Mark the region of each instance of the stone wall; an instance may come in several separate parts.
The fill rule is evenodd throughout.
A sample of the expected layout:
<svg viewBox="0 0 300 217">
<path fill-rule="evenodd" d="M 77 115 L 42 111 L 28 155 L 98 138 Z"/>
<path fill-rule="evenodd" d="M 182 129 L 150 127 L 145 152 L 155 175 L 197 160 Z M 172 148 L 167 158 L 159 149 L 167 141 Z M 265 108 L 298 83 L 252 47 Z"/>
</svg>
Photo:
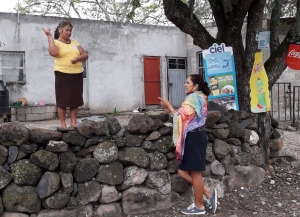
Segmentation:
<svg viewBox="0 0 300 217">
<path fill-rule="evenodd" d="M 108 216 L 121 217 L 122 213 L 129 215 L 139 214 L 169 209 L 180 200 L 180 194 L 186 191 L 189 184 L 177 174 L 178 164 L 173 153 L 174 149 L 172 142 L 172 129 L 168 124 L 163 122 L 169 118 L 164 115 L 155 116 L 139 115 L 130 119 L 128 126 L 122 128 L 116 118 L 110 117 L 98 122 L 88 120 L 78 124 L 77 128 L 52 130 L 37 128 L 27 128 L 20 122 L 7 123 L 0 125 L 0 215 L 15 213 L 25 217 L 32 216 L 42 217 L 57 216 L 61 217 L 78 216 Z M 263 181 L 265 173 L 261 147 L 258 136 L 255 132 L 256 126 L 255 122 L 243 111 L 227 111 L 216 104 L 209 103 L 209 112 L 206 124 L 209 141 L 206 155 L 207 169 L 203 174 L 206 184 L 217 189 L 219 197 L 224 197 L 224 192 L 228 192 L 237 187 L 251 187 L 260 185 Z M 282 145 L 279 133 L 272 127 L 270 150 L 275 157 Z M 274 121 L 273 126 L 277 127 Z"/>
</svg>

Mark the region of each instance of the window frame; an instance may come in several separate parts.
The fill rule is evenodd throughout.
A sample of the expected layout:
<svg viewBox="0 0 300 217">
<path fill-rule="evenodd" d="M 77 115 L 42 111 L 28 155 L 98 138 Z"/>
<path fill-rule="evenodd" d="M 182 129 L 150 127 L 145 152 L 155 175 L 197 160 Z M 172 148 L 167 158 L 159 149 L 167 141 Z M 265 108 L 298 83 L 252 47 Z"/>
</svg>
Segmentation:
<svg viewBox="0 0 300 217">
<path fill-rule="evenodd" d="M 196 53 L 197 61 L 197 72 L 200 76 L 201 74 L 205 82 L 205 74 L 204 65 L 203 58 L 203 54 L 202 52 L 204 51 L 200 51 Z"/>
<path fill-rule="evenodd" d="M 0 51 L 0 75 L 2 78 L 2 79 L 6 84 L 7 85 L 18 84 L 22 84 L 24 85 L 26 83 L 25 80 L 26 75 L 25 70 L 25 51 Z M 3 54 L 10 54 L 12 55 L 17 54 L 23 57 L 22 59 L 23 61 L 23 66 L 21 67 L 3 67 L 2 64 Z M 1 69 L 15 69 L 17 70 L 22 69 L 23 71 L 22 75 L 23 79 L 22 80 L 12 81 L 4 81 L 3 76 L 3 70 Z"/>
</svg>

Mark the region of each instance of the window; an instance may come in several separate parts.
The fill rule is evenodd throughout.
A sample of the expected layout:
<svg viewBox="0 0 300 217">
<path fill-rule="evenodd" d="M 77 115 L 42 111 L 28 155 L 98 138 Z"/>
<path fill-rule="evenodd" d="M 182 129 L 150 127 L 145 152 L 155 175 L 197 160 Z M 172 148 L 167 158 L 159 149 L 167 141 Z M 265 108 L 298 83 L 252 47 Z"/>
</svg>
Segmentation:
<svg viewBox="0 0 300 217">
<path fill-rule="evenodd" d="M 2 76 L 2 79 L 4 83 L 13 82 L 23 82 L 25 77 L 24 73 L 25 53 L 26 52 L 0 52 L 0 79 Z"/>
<path fill-rule="evenodd" d="M 186 69 L 186 59 L 170 59 L 168 60 L 169 68 L 170 69 Z"/>
<path fill-rule="evenodd" d="M 203 78 L 205 81 L 205 75 L 203 62 L 203 58 L 202 51 L 198 53 L 197 54 L 198 71 L 198 75 L 199 73 Z"/>
</svg>

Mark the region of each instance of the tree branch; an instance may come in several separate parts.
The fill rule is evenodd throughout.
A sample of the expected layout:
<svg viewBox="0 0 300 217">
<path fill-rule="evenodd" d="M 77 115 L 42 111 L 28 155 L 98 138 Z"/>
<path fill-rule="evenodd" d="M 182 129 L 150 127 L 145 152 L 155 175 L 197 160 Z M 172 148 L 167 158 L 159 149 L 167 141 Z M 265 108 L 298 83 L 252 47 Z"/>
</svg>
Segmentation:
<svg viewBox="0 0 300 217">
<path fill-rule="evenodd" d="M 74 10 L 78 17 L 79 18 L 81 19 L 81 16 L 74 4 L 74 0 L 71 0 L 70 3 L 71 6 L 73 10 Z"/>
<path fill-rule="evenodd" d="M 286 67 L 285 60 L 286 55 L 288 50 L 289 44 L 298 39 L 299 39 L 298 32 L 300 32 L 300 0 L 297 0 L 297 1 L 296 5 L 297 9 L 296 17 L 285 38 L 283 41 L 271 55 L 264 65 L 268 75 L 269 81 L 269 88 L 271 88 L 278 79 Z"/>
<path fill-rule="evenodd" d="M 272 54 L 278 47 L 280 43 L 279 40 L 279 29 L 281 10 L 282 4 L 282 0 L 275 0 L 274 3 L 274 7 L 273 5 L 272 11 L 270 25 L 270 53 Z"/>
<path fill-rule="evenodd" d="M 188 3 L 190 11 L 190 18 L 191 20 L 193 16 L 194 8 L 195 0 L 189 0 Z"/>
<path fill-rule="evenodd" d="M 173 23 L 182 31 L 192 36 L 194 40 L 194 44 L 197 45 L 203 49 L 207 49 L 208 48 L 214 43 L 219 43 L 221 42 L 217 40 L 210 35 L 210 34 L 203 26 L 199 21 L 195 15 L 193 15 L 193 19 L 189 19 L 190 11 L 187 5 L 180 0 L 163 0 L 165 14 L 169 20 Z"/>
</svg>

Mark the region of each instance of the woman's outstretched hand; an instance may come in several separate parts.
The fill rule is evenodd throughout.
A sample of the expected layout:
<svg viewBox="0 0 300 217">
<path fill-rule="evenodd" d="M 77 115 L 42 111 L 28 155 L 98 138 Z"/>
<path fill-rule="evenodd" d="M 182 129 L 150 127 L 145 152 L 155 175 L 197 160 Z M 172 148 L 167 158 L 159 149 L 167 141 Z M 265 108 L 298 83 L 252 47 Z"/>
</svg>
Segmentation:
<svg viewBox="0 0 300 217">
<path fill-rule="evenodd" d="M 42 28 L 44 32 L 47 36 L 52 36 L 51 31 L 51 29 L 49 28 L 45 28 L 47 29 Z"/>
<path fill-rule="evenodd" d="M 158 97 L 159 101 L 160 99 L 160 104 L 165 108 L 169 110 L 173 108 L 170 102 L 166 99 L 165 99 Z"/>
</svg>

